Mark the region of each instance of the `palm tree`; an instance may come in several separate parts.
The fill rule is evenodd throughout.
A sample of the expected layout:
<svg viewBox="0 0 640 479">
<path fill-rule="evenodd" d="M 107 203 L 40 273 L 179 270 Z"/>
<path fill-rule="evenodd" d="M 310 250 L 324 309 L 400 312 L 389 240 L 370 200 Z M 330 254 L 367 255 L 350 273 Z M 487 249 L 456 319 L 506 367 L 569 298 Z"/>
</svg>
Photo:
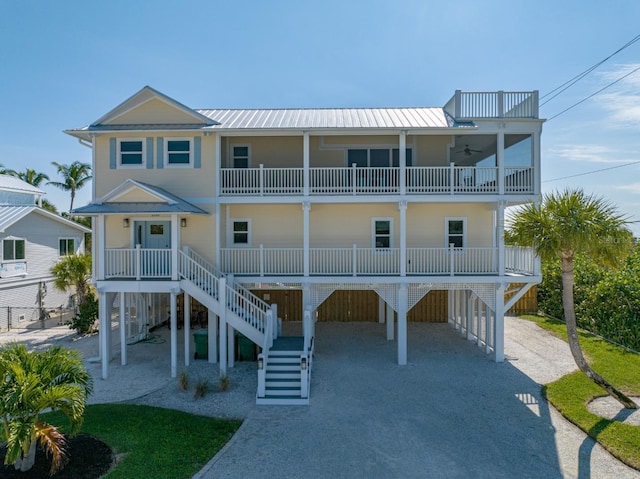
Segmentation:
<svg viewBox="0 0 640 479">
<path fill-rule="evenodd" d="M 541 204 L 528 203 L 511 216 L 509 228 L 511 238 L 517 245 L 533 247 L 537 254 L 545 261 L 560 260 L 562 272 L 562 299 L 569 345 L 573 357 L 579 369 L 589 378 L 621 403 L 626 408 L 637 409 L 637 405 L 628 397 L 614 387 L 591 368 L 585 359 L 579 343 L 574 305 L 574 261 L 576 253 L 581 253 L 596 263 L 606 266 L 614 266 L 625 256 L 632 244 L 632 234 L 625 226 L 626 220 L 611 203 L 601 198 L 585 194 L 581 189 L 573 190 L 568 189 L 559 193 L 553 193 L 545 195 Z"/>
<path fill-rule="evenodd" d="M 5 457 L 5 464 L 14 464 L 16 469 L 23 471 L 30 470 L 35 461 L 36 444 L 38 443 L 52 456 L 51 475 L 64 464 L 66 440 L 57 427 L 41 421 L 39 415 L 46 410 L 60 410 L 68 419 L 71 426 L 70 434 L 76 434 L 82 424 L 86 399 L 92 391 L 93 383 L 90 375 L 85 369 L 79 352 L 58 347 L 53 347 L 43 351 L 28 351 L 24 344 L 14 343 L 0 348 L 0 377 L 4 378 L 0 385 L 0 413 L 7 450 Z"/>
<path fill-rule="evenodd" d="M 65 191 L 70 191 L 71 199 L 69 211 L 73 210 L 73 205 L 75 197 L 76 191 L 84 186 L 88 181 L 92 179 L 91 170 L 91 165 L 77 161 L 69 165 L 60 164 L 56 162 L 51 162 L 57 169 L 58 174 L 62 176 L 63 180 L 62 182 L 50 181 L 48 184 L 55 186 Z"/>
<path fill-rule="evenodd" d="M 51 272 L 54 276 L 54 285 L 59 289 L 64 291 L 72 287 L 75 288 L 76 293 L 77 305 L 81 305 L 85 303 L 89 289 L 89 284 L 91 272 L 91 256 L 88 254 L 73 254 L 62 257 L 51 269 Z"/>
<path fill-rule="evenodd" d="M 19 172 L 15 170 L 6 170 L 6 174 L 16 177 L 29 184 L 36 187 L 40 186 L 44 180 L 49 180 L 49 176 L 44 173 L 38 172 L 34 169 L 26 168 L 26 170 Z"/>
</svg>

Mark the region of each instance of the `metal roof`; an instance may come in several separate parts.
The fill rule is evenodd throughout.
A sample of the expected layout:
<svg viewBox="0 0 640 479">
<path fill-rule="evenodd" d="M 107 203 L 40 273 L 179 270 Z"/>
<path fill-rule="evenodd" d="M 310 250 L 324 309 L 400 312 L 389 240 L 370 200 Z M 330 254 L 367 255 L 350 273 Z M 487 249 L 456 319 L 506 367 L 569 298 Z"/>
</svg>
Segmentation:
<svg viewBox="0 0 640 479">
<path fill-rule="evenodd" d="M 213 130 L 226 129 L 339 129 L 343 128 L 364 129 L 403 129 L 426 128 L 449 128 L 463 126 L 470 126 L 468 122 L 460 123 L 456 121 L 440 107 L 416 107 L 414 108 L 347 108 L 305 109 L 212 109 L 196 110 L 201 114 L 215 121 L 220 124 L 206 127 Z"/>
<path fill-rule="evenodd" d="M 44 191 L 16 177 L 10 176 L 11 175 L 2 174 L 0 177 L 0 190 L 11 191 L 25 193 L 31 193 L 37 195 L 43 195 L 46 193 Z"/>
<path fill-rule="evenodd" d="M 60 222 L 84 232 L 90 232 L 91 230 L 75 222 L 53 213 L 34 205 L 28 206 L 4 206 L 3 204 L 0 208 L 0 232 L 5 232 L 6 229 L 32 212 L 39 214 Z"/>
</svg>

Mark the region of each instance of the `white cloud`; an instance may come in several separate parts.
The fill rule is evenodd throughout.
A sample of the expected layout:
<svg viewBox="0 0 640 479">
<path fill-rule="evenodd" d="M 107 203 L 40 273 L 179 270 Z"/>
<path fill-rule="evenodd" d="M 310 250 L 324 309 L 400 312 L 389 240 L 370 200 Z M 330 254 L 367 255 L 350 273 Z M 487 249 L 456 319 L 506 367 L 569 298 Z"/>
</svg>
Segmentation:
<svg viewBox="0 0 640 479">
<path fill-rule="evenodd" d="M 640 194 L 640 182 L 635 182 L 637 183 L 633 183 L 622 185 L 615 185 L 612 187 L 619 190 L 626 191 L 632 193 L 636 193 Z"/>
<path fill-rule="evenodd" d="M 549 150 L 549 153 L 568 160 L 592 163 L 624 163 L 630 160 L 621 157 L 621 153 L 615 149 L 604 145 L 590 144 L 583 144 L 581 145 L 560 145 Z"/>
<path fill-rule="evenodd" d="M 620 64 L 615 66 L 610 70 L 599 75 L 603 87 L 619 80 L 615 85 L 594 97 L 600 106 L 609 112 L 609 117 L 607 121 L 614 122 L 616 127 L 622 127 L 637 128 L 640 124 L 640 64 Z M 621 78 L 628 74 L 625 78 Z"/>
</svg>

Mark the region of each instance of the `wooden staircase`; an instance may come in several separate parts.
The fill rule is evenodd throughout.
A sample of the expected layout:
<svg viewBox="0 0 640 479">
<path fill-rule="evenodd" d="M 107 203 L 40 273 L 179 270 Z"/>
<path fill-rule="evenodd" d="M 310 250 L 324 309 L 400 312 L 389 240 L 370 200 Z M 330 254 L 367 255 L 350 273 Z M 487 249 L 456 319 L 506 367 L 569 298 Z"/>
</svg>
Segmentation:
<svg viewBox="0 0 640 479">
<path fill-rule="evenodd" d="M 291 336 L 289 337 L 280 337 L 275 340 L 269 351 L 266 372 L 265 396 L 257 398 L 256 402 L 260 405 L 309 405 L 309 397 L 303 398 L 301 394 L 301 373 L 300 359 L 304 352 L 304 337 Z"/>
</svg>

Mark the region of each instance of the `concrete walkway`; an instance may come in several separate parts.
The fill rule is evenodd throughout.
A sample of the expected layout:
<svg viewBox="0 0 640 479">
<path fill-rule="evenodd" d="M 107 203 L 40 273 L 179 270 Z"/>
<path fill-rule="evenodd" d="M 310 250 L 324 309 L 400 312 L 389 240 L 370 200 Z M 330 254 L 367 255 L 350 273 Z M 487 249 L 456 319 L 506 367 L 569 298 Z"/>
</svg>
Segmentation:
<svg viewBox="0 0 640 479">
<path fill-rule="evenodd" d="M 231 390 L 213 393 L 196 401 L 190 392 L 179 391 L 175 380 L 169 378 L 168 330 L 160 329 L 152 341 L 127 346 L 129 365 L 122 367 L 117 359 L 111 362 L 108 381 L 97 380 L 92 402 L 111 402 L 119 400 L 179 409 L 204 415 L 245 418 L 245 422 L 228 445 L 196 477 L 200 479 L 236 477 L 267 478 L 277 477 L 296 478 L 479 478 L 640 478 L 640 473 L 621 464 L 574 426 L 567 422 L 541 397 L 541 385 L 576 369 L 566 344 L 528 321 L 506 318 L 505 363 L 496 364 L 472 343 L 465 340 L 446 324 L 409 323 L 409 365 L 402 367 L 395 365 L 396 344 L 385 339 L 385 326 L 377 323 L 318 323 L 310 407 L 255 406 L 256 377 L 255 363 L 238 363 L 230 372 Z M 71 341 L 68 330 L 0 334 L 0 343 L 11 339 L 12 335 L 36 348 L 56 343 L 80 349 L 86 357 L 97 355 L 97 337 Z M 190 378 L 210 378 L 215 385 L 217 365 L 194 360 L 187 370 Z M 90 371 L 99 378 L 99 364 L 88 363 Z"/>
</svg>

